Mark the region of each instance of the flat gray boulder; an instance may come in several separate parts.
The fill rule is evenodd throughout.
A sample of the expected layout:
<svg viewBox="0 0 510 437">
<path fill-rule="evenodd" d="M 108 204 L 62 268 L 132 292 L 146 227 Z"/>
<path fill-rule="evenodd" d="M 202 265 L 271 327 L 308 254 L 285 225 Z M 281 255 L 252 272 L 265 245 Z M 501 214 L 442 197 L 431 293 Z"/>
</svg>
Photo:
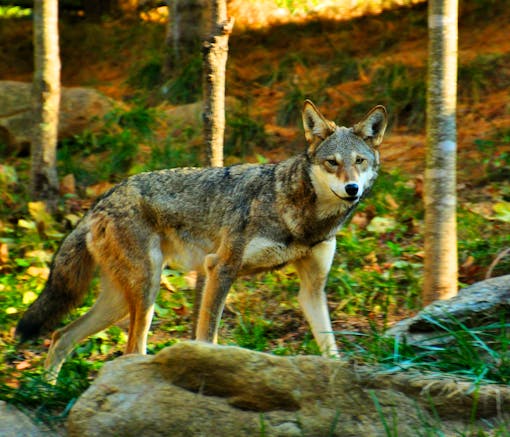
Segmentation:
<svg viewBox="0 0 510 437">
<path fill-rule="evenodd" d="M 389 428 L 393 435 L 412 436 L 431 428 L 441 430 L 446 435 L 454 435 L 471 424 L 485 426 L 493 421 L 505 420 L 510 404 L 510 388 L 498 386 L 484 387 L 473 393 L 471 383 L 404 372 L 397 375 L 389 375 L 372 368 L 357 368 L 348 363 L 316 356 L 279 357 L 234 347 L 195 342 L 183 342 L 163 350 L 155 356 L 126 355 L 104 365 L 98 377 L 72 408 L 68 422 L 69 436 L 212 436 L 233 437 L 262 435 L 267 436 L 386 436 Z M 477 420 L 473 422 L 472 414 L 475 403 Z"/>
</svg>

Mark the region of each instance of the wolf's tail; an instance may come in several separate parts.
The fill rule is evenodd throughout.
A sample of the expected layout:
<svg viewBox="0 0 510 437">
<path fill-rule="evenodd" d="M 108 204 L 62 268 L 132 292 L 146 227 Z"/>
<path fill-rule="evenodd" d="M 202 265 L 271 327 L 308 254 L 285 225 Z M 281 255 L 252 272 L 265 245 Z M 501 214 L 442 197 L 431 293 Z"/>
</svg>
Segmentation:
<svg viewBox="0 0 510 437">
<path fill-rule="evenodd" d="M 66 314 L 81 303 L 94 273 L 94 261 L 86 246 L 86 236 L 89 229 L 85 218 L 70 235 L 65 239 L 54 257 L 49 277 L 43 291 L 27 310 L 17 325 L 16 334 L 23 341 L 37 337 L 46 331 L 54 328 Z"/>
</svg>

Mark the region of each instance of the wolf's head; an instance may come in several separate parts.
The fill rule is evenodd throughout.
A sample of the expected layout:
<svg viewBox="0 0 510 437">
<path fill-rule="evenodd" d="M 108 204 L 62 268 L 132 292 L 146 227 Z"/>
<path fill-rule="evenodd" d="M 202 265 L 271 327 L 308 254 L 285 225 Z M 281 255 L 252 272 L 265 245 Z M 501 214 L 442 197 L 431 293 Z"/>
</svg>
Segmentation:
<svg viewBox="0 0 510 437">
<path fill-rule="evenodd" d="M 337 126 L 334 122 L 326 119 L 312 102 L 308 100 L 304 103 L 303 122 L 306 138 L 309 144 L 307 154 L 312 164 L 311 177 L 317 194 L 322 202 L 333 203 L 338 203 L 339 199 L 344 203 L 356 203 L 371 186 L 376 178 L 379 165 L 379 155 L 378 148 L 382 141 L 387 124 L 387 112 L 383 106 L 377 106 L 370 110 L 361 121 L 349 128 Z"/>
</svg>

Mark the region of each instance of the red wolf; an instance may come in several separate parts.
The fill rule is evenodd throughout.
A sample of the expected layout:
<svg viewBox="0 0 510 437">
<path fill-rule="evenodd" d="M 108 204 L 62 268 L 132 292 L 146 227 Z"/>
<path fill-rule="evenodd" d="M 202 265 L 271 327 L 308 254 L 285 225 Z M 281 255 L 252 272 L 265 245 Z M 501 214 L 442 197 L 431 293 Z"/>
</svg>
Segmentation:
<svg viewBox="0 0 510 437">
<path fill-rule="evenodd" d="M 101 277 L 101 292 L 89 312 L 54 333 L 45 366 L 56 376 L 65 358 L 75 345 L 83 339 L 127 317 L 130 321 L 126 353 L 144 353 L 163 266 L 167 264 L 198 272 L 195 333 L 198 340 L 216 342 L 218 326 L 228 291 L 238 276 L 275 269 L 290 263 L 294 265 L 300 280 L 299 301 L 322 353 L 332 357 L 338 353 L 331 325 L 324 288 L 335 250 L 337 232 L 372 186 L 379 167 L 379 148 L 387 125 L 387 113 L 383 106 L 376 106 L 358 123 L 349 128 L 338 126 L 324 117 L 311 101 L 305 101 L 303 123 L 308 146 L 302 153 L 276 164 L 239 165 L 222 168 L 183 168 L 142 173 L 124 180 L 100 198 L 63 242 L 54 259 L 49 278 L 43 291 L 18 323 L 17 332 L 23 340 L 39 335 L 41 331 L 53 328 L 70 310 L 80 304 L 97 266 Z"/>
</svg>

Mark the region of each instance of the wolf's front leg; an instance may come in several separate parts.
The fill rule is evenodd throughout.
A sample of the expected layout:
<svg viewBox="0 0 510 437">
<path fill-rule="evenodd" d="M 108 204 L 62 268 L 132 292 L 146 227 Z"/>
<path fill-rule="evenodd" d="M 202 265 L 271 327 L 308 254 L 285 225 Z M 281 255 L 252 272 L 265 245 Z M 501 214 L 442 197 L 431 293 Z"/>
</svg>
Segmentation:
<svg viewBox="0 0 510 437">
<path fill-rule="evenodd" d="M 205 259 L 205 268 L 206 274 L 205 285 L 203 289 L 196 331 L 196 339 L 200 341 L 208 341 L 217 342 L 217 332 L 228 292 L 237 274 L 237 268 L 232 265 L 227 261 L 222 260 L 217 254 L 208 254 Z"/>
<path fill-rule="evenodd" d="M 197 334 L 197 328 L 202 297 L 205 284 L 205 280 L 206 278 L 204 273 L 200 271 L 197 271 L 197 275 L 194 293 L 194 298 L 192 320 L 192 328 L 191 335 L 192 339 L 195 339 Z"/>
<path fill-rule="evenodd" d="M 334 337 L 327 304 L 327 299 L 324 289 L 335 251 L 336 243 L 336 239 L 332 238 L 315 246 L 310 255 L 295 262 L 295 264 L 300 281 L 300 288 L 298 300 L 307 320 L 311 326 L 312 332 L 317 343 L 321 351 L 324 356 L 338 356 L 338 351 Z"/>
</svg>

